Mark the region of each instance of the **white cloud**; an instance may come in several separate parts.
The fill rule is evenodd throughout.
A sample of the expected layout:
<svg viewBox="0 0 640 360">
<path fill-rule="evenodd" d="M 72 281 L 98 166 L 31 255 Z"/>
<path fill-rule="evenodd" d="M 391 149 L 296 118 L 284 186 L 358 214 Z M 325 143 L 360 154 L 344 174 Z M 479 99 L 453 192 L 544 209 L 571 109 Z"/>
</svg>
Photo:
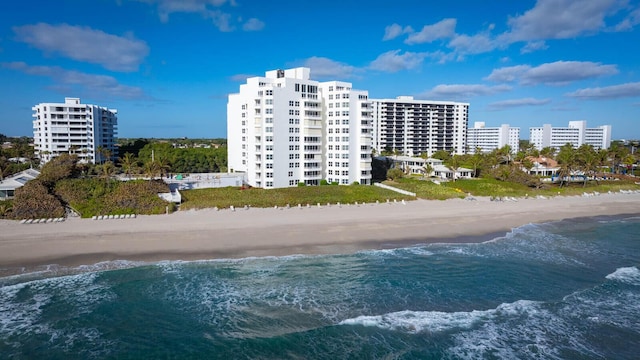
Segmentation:
<svg viewBox="0 0 640 360">
<path fill-rule="evenodd" d="M 539 40 L 541 41 L 533 41 L 527 42 L 520 52 L 522 54 L 534 52 L 540 50 L 546 50 L 548 47 L 545 42 L 546 41 Z"/>
<path fill-rule="evenodd" d="M 501 39 L 507 43 L 522 41 L 532 41 L 550 39 L 566 39 L 595 33 L 605 28 L 605 18 L 621 9 L 626 0 L 592 0 L 586 1 L 564 0 L 538 0 L 535 6 L 520 16 L 513 17 L 508 20 L 510 31 L 502 35 Z"/>
<path fill-rule="evenodd" d="M 565 94 L 566 96 L 584 99 L 608 99 L 630 97 L 640 97 L 640 82 L 635 82 L 633 83 L 627 83 L 613 86 L 589 88 L 580 89 L 570 93 Z"/>
<path fill-rule="evenodd" d="M 256 75 L 246 74 L 237 74 L 235 75 L 234 75 L 229 78 L 231 81 L 238 82 L 245 82 L 248 78 L 255 77 L 256 77 Z"/>
<path fill-rule="evenodd" d="M 72 59 L 101 65 L 107 69 L 115 71 L 136 71 L 149 52 L 149 48 L 145 42 L 137 39 L 130 35 L 122 37 L 85 27 L 66 25 L 68 24 L 54 25 L 41 23 L 34 25 L 27 25 L 13 28 L 19 40 L 47 53 L 59 53 L 64 56 Z"/>
<path fill-rule="evenodd" d="M 458 54 L 478 54 L 491 51 L 497 48 L 498 44 L 491 38 L 489 34 L 480 33 L 472 36 L 466 35 L 457 35 L 449 42 L 448 47 L 453 48 Z"/>
<path fill-rule="evenodd" d="M 354 76 L 357 69 L 352 66 L 323 57 L 311 57 L 304 61 L 303 66 L 310 68 L 311 76 L 314 78 L 350 78 Z"/>
<path fill-rule="evenodd" d="M 260 20 L 256 18 L 252 18 L 248 20 L 243 24 L 243 30 L 246 31 L 258 31 L 262 30 L 265 26 L 265 23 Z"/>
<path fill-rule="evenodd" d="M 628 31 L 632 29 L 637 25 L 640 24 L 640 7 L 638 7 L 628 15 L 628 16 L 615 26 L 614 30 L 617 31 Z"/>
<path fill-rule="evenodd" d="M 527 65 L 521 65 L 496 69 L 488 76 L 484 79 L 496 82 L 509 82 L 518 81 L 524 85 L 535 85 L 539 84 L 556 85 L 565 85 L 571 82 L 576 81 L 603 76 L 617 74 L 618 72 L 616 65 L 603 65 L 599 63 L 590 62 L 568 61 L 559 61 L 551 63 L 547 63 L 534 67 Z"/>
<path fill-rule="evenodd" d="M 428 43 L 440 39 L 452 38 L 455 34 L 455 28 L 458 20 L 452 18 L 448 18 L 431 25 L 425 25 L 420 32 L 410 34 L 404 43 L 413 44 Z"/>
<path fill-rule="evenodd" d="M 413 32 L 413 29 L 409 26 L 404 27 L 404 29 L 401 25 L 393 23 L 395 24 L 393 24 L 385 27 L 385 33 L 383 39 L 383 41 L 385 41 L 393 39 L 403 34 Z"/>
<path fill-rule="evenodd" d="M 551 102 L 551 99 L 546 99 L 524 98 L 519 99 L 513 99 L 495 102 L 488 105 L 489 109 L 494 110 L 500 110 L 508 108 L 527 106 L 539 106 L 547 104 Z"/>
<path fill-rule="evenodd" d="M 119 83 L 116 79 L 110 76 L 82 73 L 82 72 L 66 70 L 59 67 L 51 66 L 32 66 L 22 62 L 12 62 L 8 63 L 2 63 L 2 67 L 23 72 L 30 75 L 42 76 L 50 78 L 56 83 L 53 88 L 67 94 L 72 91 L 85 93 L 91 97 L 98 98 L 144 99 L 148 97 L 141 88 L 123 85 Z"/>
<path fill-rule="evenodd" d="M 512 82 L 517 80 L 532 67 L 528 65 L 517 65 L 515 66 L 505 67 L 493 70 L 491 74 L 483 80 L 487 80 L 497 82 Z"/>
<path fill-rule="evenodd" d="M 453 99 L 468 99 L 472 97 L 492 95 L 499 93 L 508 91 L 512 89 L 511 86 L 503 85 L 490 86 L 479 84 L 442 84 L 436 86 L 430 90 L 420 95 L 419 98 L 431 98 L 438 99 L 442 98 Z"/>
<path fill-rule="evenodd" d="M 380 55 L 370 63 L 369 68 L 376 70 L 388 72 L 395 72 L 403 70 L 413 69 L 419 67 L 428 55 L 427 53 L 421 53 L 405 52 L 404 54 L 400 54 L 400 50 L 391 50 Z"/>
<path fill-rule="evenodd" d="M 165 23 L 168 22 L 171 15 L 177 13 L 189 13 L 198 14 L 206 19 L 210 19 L 215 26 L 222 32 L 229 32 L 234 31 L 236 27 L 232 20 L 232 14 L 221 10 L 220 8 L 226 5 L 233 7 L 237 6 L 234 0 L 132 0 L 156 6 L 160 20 Z M 244 31 L 258 31 L 264 28 L 264 22 L 256 18 L 251 18 L 241 26 Z"/>
</svg>

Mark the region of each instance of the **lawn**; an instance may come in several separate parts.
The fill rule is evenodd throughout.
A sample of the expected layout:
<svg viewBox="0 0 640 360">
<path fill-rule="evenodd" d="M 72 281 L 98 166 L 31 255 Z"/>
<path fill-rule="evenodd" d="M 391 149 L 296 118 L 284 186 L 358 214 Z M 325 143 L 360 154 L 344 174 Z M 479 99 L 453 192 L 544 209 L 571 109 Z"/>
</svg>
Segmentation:
<svg viewBox="0 0 640 360">
<path fill-rule="evenodd" d="M 386 202 L 386 200 L 412 200 L 416 198 L 374 186 L 358 185 L 342 186 L 328 185 L 326 186 L 312 186 L 274 189 L 265 189 L 253 188 L 243 189 L 235 187 L 200 189 L 189 190 L 181 192 L 183 200 L 180 209 L 225 208 L 232 206 L 240 208 L 246 206 L 256 207 L 293 206 L 300 204 L 303 206 L 320 204 L 325 205 L 329 203 L 335 204 L 339 202 L 343 204 L 356 202 L 361 203 Z"/>
<path fill-rule="evenodd" d="M 572 183 L 567 186 L 560 187 L 554 184 L 549 184 L 543 189 L 534 189 L 518 183 L 506 182 L 488 178 L 468 179 L 461 179 L 454 182 L 443 182 L 439 185 L 427 180 L 423 180 L 416 178 L 402 178 L 398 182 L 388 181 L 384 182 L 385 184 L 416 193 L 417 197 L 425 199 L 436 199 L 461 198 L 469 194 L 476 196 L 515 197 L 535 196 L 539 195 L 548 196 L 569 196 L 580 195 L 586 192 L 618 192 L 622 190 L 640 190 L 640 186 L 631 181 L 600 181 L 598 185 L 594 181 L 588 182 L 584 188 L 582 183 Z"/>
</svg>

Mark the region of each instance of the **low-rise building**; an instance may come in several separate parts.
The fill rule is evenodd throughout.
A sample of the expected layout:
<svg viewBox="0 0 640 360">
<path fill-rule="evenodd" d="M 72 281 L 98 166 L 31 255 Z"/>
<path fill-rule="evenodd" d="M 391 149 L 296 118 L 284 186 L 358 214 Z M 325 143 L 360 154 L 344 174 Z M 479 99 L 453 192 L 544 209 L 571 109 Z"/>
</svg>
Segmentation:
<svg viewBox="0 0 640 360">
<path fill-rule="evenodd" d="M 531 127 L 529 141 L 539 150 L 546 147 L 559 148 L 569 143 L 576 148 L 584 144 L 592 145 L 596 149 L 605 149 L 609 148 L 611 141 L 611 125 L 606 125 L 595 128 L 587 128 L 587 122 L 583 121 L 570 121 L 567 127 L 556 127 L 546 124 L 541 127 Z"/>
<path fill-rule="evenodd" d="M 94 105 L 82 104 L 79 98 L 65 98 L 65 103 L 41 103 L 32 107 L 33 113 L 34 149 L 42 164 L 61 154 L 74 154 L 78 156 L 80 162 L 87 163 L 99 163 L 117 158 L 116 140 L 117 126 L 117 110 Z"/>
<path fill-rule="evenodd" d="M 40 173 L 38 170 L 32 169 L 27 169 L 6 178 L 0 182 L 0 200 L 7 200 L 13 198 L 15 195 L 15 190 L 25 185 L 29 181 L 36 178 Z"/>
<path fill-rule="evenodd" d="M 386 158 L 392 160 L 393 166 L 402 169 L 407 174 L 416 174 L 443 179 L 454 179 L 469 178 L 473 178 L 473 170 L 461 167 L 456 169 L 455 172 L 444 164 L 443 160 L 431 158 L 425 158 L 405 156 L 392 156 Z M 431 168 L 431 173 L 427 174 L 425 170 L 428 164 Z"/>
<path fill-rule="evenodd" d="M 476 154 L 476 149 L 480 149 L 481 153 L 489 153 L 497 149 L 502 148 L 507 145 L 511 148 L 511 153 L 516 154 L 519 150 L 520 128 L 515 127 L 511 127 L 507 124 L 504 124 L 498 127 L 486 127 L 484 122 L 475 122 L 473 128 L 469 128 L 467 131 L 467 141 L 468 153 L 472 154 Z"/>
</svg>

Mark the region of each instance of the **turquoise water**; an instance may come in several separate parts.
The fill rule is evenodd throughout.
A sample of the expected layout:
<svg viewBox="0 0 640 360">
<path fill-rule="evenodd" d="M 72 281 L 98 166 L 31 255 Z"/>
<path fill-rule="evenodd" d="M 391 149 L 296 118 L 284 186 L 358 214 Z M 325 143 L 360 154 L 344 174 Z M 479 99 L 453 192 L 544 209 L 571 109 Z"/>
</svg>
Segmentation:
<svg viewBox="0 0 640 360">
<path fill-rule="evenodd" d="M 602 217 L 524 226 L 485 243 L 420 245 L 401 249 L 367 251 L 343 255 L 298 256 L 144 264 L 120 262 L 71 269 L 75 274 L 60 276 L 60 270 L 0 278 L 0 358 L 12 359 L 128 359 L 147 358 L 200 359 L 637 359 L 640 352 L 640 217 Z"/>
</svg>

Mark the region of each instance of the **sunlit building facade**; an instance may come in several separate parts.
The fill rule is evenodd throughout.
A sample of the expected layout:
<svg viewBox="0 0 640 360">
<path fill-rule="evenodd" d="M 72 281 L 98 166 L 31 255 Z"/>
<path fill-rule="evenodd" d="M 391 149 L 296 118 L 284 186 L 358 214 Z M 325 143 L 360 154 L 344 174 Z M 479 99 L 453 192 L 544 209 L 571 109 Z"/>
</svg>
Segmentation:
<svg viewBox="0 0 640 360">
<path fill-rule="evenodd" d="M 353 90 L 350 83 L 338 81 L 320 82 L 310 79 L 310 68 L 301 67 L 292 69 L 267 71 L 264 77 L 252 77 L 240 86 L 239 93 L 229 94 L 227 108 L 228 167 L 231 172 L 244 172 L 249 185 L 261 188 L 279 188 L 297 186 L 301 183 L 308 185 L 319 185 L 322 180 L 345 185 L 357 182 L 361 184 L 371 184 L 371 143 L 372 121 L 371 105 L 366 91 Z"/>
<path fill-rule="evenodd" d="M 65 98 L 65 103 L 41 103 L 32 107 L 34 142 L 35 152 L 42 164 L 61 154 L 74 154 L 78 156 L 80 162 L 89 163 L 97 163 L 117 157 L 117 150 L 115 146 L 117 130 L 117 110 L 88 104 L 82 104 L 79 98 Z"/>
<path fill-rule="evenodd" d="M 469 103 L 445 101 L 417 100 L 410 96 L 400 96 L 394 99 L 372 99 L 374 120 L 373 137 L 373 147 L 377 152 L 388 151 L 410 156 L 418 156 L 422 154 L 429 156 L 439 150 L 444 150 L 460 155 L 465 154 L 469 111 Z"/>
</svg>

